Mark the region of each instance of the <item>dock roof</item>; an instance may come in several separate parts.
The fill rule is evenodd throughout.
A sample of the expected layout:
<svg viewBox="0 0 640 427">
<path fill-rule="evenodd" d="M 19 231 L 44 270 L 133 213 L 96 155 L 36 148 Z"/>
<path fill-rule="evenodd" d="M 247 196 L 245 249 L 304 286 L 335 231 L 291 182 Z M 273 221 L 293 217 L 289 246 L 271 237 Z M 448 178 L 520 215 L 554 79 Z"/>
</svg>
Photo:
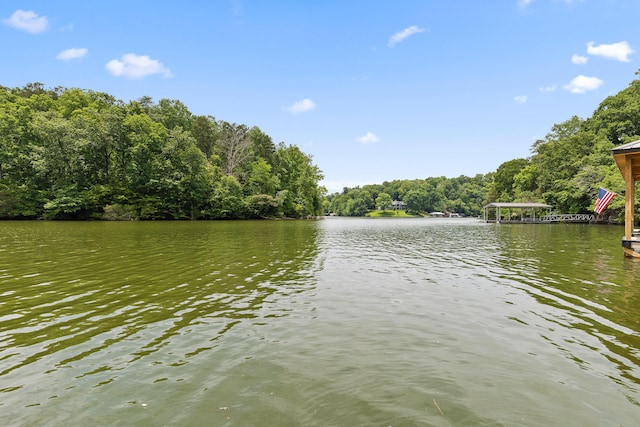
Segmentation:
<svg viewBox="0 0 640 427">
<path fill-rule="evenodd" d="M 500 208 L 550 208 L 553 206 L 542 203 L 536 203 L 514 202 L 496 202 L 490 203 L 483 207 L 487 208 L 491 207 Z"/>
<path fill-rule="evenodd" d="M 619 154 L 636 152 L 640 152 L 640 140 L 637 140 L 632 142 L 615 147 L 611 150 L 613 154 Z"/>
<path fill-rule="evenodd" d="M 618 167 L 624 178 L 626 175 L 627 166 L 629 166 L 629 171 L 634 181 L 640 181 L 640 139 L 632 142 L 615 147 L 611 151 Z"/>
</svg>

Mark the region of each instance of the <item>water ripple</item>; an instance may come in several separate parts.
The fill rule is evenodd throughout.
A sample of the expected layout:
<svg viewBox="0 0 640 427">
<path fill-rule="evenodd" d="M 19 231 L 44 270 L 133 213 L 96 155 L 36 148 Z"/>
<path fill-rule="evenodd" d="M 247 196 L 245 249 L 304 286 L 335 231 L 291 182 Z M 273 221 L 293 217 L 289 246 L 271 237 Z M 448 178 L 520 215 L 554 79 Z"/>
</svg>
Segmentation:
<svg viewBox="0 0 640 427">
<path fill-rule="evenodd" d="M 318 222 L 104 223 L 1 223 L 0 250 L 0 405 L 7 425 L 51 425 L 88 423 L 113 424 L 126 420 L 130 425 L 222 425 L 229 422 L 244 425 L 559 425 L 558 420 L 571 420 L 576 425 L 629 425 L 640 416 L 640 311 L 637 285 L 640 266 L 622 260 L 617 231 L 602 227 L 501 226 L 473 220 L 407 220 L 329 219 Z"/>
</svg>

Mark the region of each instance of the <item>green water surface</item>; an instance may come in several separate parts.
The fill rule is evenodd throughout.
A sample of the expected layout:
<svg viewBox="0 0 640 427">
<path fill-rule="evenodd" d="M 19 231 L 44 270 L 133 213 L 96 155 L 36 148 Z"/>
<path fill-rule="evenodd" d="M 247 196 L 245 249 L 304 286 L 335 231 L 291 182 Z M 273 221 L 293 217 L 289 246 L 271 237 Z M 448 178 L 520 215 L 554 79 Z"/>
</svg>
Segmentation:
<svg viewBox="0 0 640 427">
<path fill-rule="evenodd" d="M 633 426 L 640 420 L 640 264 L 622 256 L 620 227 L 581 225 L 495 225 L 467 219 L 357 219 L 329 218 L 319 221 L 107 222 L 0 222 L 0 423 L 14 426 L 226 426 Z"/>
</svg>

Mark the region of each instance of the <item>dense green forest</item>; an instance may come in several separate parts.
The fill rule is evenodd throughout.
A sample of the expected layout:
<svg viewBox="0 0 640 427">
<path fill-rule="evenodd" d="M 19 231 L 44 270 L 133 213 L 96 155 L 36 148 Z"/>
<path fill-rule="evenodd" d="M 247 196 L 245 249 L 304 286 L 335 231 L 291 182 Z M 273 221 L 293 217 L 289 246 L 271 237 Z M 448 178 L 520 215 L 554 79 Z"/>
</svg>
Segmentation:
<svg viewBox="0 0 640 427">
<path fill-rule="evenodd" d="M 325 189 L 319 185 L 322 173 L 309 156 L 293 145 L 277 144 L 259 128 L 217 120 L 213 117 L 193 115 L 181 101 L 164 99 L 156 103 L 147 97 L 125 103 L 108 94 L 87 90 L 58 88 L 48 89 L 38 82 L 19 88 L 0 87 L 0 219 L 39 218 L 62 219 L 199 219 L 315 216 L 324 213 L 360 217 L 370 210 L 388 206 L 392 200 L 404 201 L 408 210 L 415 212 L 454 212 L 470 216 L 480 215 L 485 204 L 495 201 L 542 202 L 552 205 L 560 213 L 587 213 L 593 210 L 598 187 L 605 187 L 619 194 L 605 211 L 606 217 L 624 219 L 624 182 L 609 151 L 614 147 L 640 138 L 640 80 L 635 79 L 627 88 L 605 99 L 588 119 L 573 117 L 552 127 L 546 137 L 532 144 L 530 157 L 506 161 L 494 171 L 483 175 L 401 180 L 352 188 L 324 197 Z"/>
<path fill-rule="evenodd" d="M 309 156 L 293 145 L 277 144 L 258 128 L 217 120 L 213 117 L 193 115 L 181 101 L 164 99 L 156 103 L 147 97 L 125 103 L 108 94 L 88 90 L 59 88 L 48 89 L 38 82 L 19 88 L 0 87 L 0 219 L 47 218 L 52 219 L 199 219 L 277 217 L 307 217 L 322 214 L 325 189 L 318 185 L 323 175 Z"/>
<path fill-rule="evenodd" d="M 407 210 L 414 212 L 455 212 L 467 215 L 475 215 L 481 212 L 492 181 L 492 174 L 486 175 L 477 175 L 473 178 L 462 176 L 455 178 L 442 177 L 411 180 L 397 180 L 354 188 L 345 188 L 342 193 L 328 195 L 328 210 L 336 215 L 345 216 L 364 216 L 369 210 L 389 208 L 392 200 L 400 200 L 406 203 Z"/>
<path fill-rule="evenodd" d="M 619 145 L 640 139 L 640 80 L 634 79 L 629 86 L 615 95 L 607 97 L 588 119 L 582 119 L 574 116 L 559 124 L 554 125 L 545 138 L 537 141 L 531 146 L 531 157 L 511 160 L 500 165 L 496 171 L 471 178 L 464 176 L 453 178 L 440 177 L 415 180 L 402 180 L 344 190 L 328 196 L 328 210 L 339 215 L 358 216 L 378 207 L 376 201 L 382 194 L 405 202 L 408 210 L 430 212 L 434 211 L 453 212 L 475 216 L 481 214 L 483 205 L 492 202 L 540 202 L 551 204 L 558 213 L 588 213 L 593 211 L 598 188 L 602 186 L 621 195 L 614 199 L 605 212 L 607 219 L 624 221 L 624 181 L 612 157 L 611 149 Z"/>
</svg>

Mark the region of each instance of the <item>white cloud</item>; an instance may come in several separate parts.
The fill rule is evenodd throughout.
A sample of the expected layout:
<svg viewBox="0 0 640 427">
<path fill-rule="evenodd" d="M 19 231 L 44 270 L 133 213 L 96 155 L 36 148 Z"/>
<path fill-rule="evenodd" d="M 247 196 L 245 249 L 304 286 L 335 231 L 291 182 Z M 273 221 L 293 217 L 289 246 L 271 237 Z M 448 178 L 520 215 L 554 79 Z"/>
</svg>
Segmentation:
<svg viewBox="0 0 640 427">
<path fill-rule="evenodd" d="M 294 104 L 287 108 L 288 111 L 295 114 L 297 113 L 301 113 L 310 111 L 314 109 L 315 109 L 316 105 L 315 104 L 312 100 L 306 98 L 301 101 L 295 102 Z"/>
<path fill-rule="evenodd" d="M 583 56 L 575 54 L 571 57 L 571 62 L 574 64 L 579 65 L 586 64 L 588 60 L 588 57 Z"/>
<path fill-rule="evenodd" d="M 587 43 L 587 53 L 596 56 L 602 56 L 609 59 L 614 59 L 623 62 L 629 62 L 629 55 L 635 52 L 625 40 L 619 43 L 594 45 L 594 42 Z"/>
<path fill-rule="evenodd" d="M 367 132 L 365 135 L 357 139 L 359 143 L 365 144 L 374 143 L 379 141 L 379 139 L 376 135 L 371 132 Z"/>
<path fill-rule="evenodd" d="M 403 30 L 395 34 L 389 39 L 388 46 L 393 47 L 398 43 L 399 43 L 410 36 L 417 33 L 424 32 L 425 30 L 414 25 Z"/>
<path fill-rule="evenodd" d="M 110 73 L 117 77 L 122 76 L 131 79 L 140 79 L 152 74 L 160 74 L 166 77 L 171 77 L 173 76 L 170 69 L 166 68 L 162 63 L 145 55 L 137 55 L 132 53 L 122 55 L 121 60 L 114 59 L 108 62 L 105 67 Z"/>
<path fill-rule="evenodd" d="M 515 96 L 514 98 L 514 102 L 519 104 L 523 104 L 527 102 L 528 98 L 526 95 L 522 95 L 520 96 Z"/>
<path fill-rule="evenodd" d="M 553 92 L 557 89 L 557 85 L 550 85 L 548 86 L 541 87 L 538 89 L 542 92 Z"/>
<path fill-rule="evenodd" d="M 60 52 L 56 57 L 56 59 L 67 61 L 74 59 L 85 57 L 88 53 L 88 49 L 84 48 L 71 48 Z"/>
<path fill-rule="evenodd" d="M 588 77 L 583 75 L 579 75 L 573 79 L 567 84 L 563 86 L 564 89 L 569 91 L 575 94 L 582 94 L 588 91 L 594 90 L 601 86 L 604 82 L 600 79 L 596 77 Z"/>
<path fill-rule="evenodd" d="M 5 24 L 20 30 L 23 30 L 34 34 L 46 31 L 48 27 L 48 19 L 44 16 L 40 16 L 32 11 L 16 10 L 9 18 L 2 20 Z"/>
</svg>

